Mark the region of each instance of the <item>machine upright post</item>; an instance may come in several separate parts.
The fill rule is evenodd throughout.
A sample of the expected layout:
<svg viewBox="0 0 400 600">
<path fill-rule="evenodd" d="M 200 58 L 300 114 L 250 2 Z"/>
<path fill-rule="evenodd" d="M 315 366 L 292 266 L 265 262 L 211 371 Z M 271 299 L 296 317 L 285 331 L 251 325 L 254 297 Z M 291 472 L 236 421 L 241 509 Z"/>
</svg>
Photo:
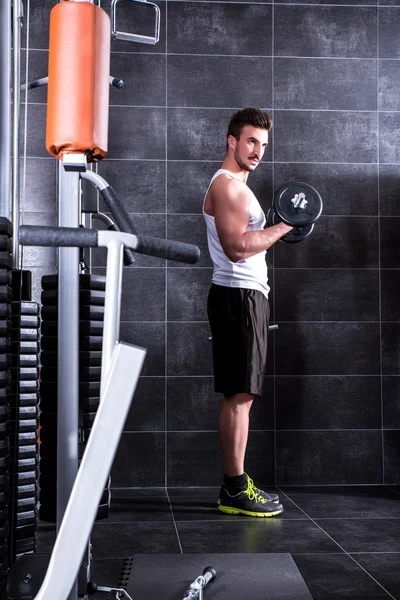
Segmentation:
<svg viewBox="0 0 400 600">
<path fill-rule="evenodd" d="M 20 192 L 20 167 L 19 163 L 20 157 L 19 137 L 20 127 L 20 96 L 21 78 L 20 74 L 21 54 L 21 37 L 22 15 L 22 5 L 21 0 L 13 0 L 13 55 L 14 59 L 13 70 L 13 131 L 12 174 L 12 219 L 14 232 L 13 233 L 13 265 L 14 269 L 19 269 L 19 246 Z"/>
<path fill-rule="evenodd" d="M 57 443 L 58 447 L 57 458 L 57 531 L 59 530 L 78 470 L 79 382 L 79 248 L 59 248 L 58 288 L 58 400 Z M 79 227 L 80 197 L 79 170 L 66 170 L 69 156 L 65 154 L 59 164 L 59 227 Z M 67 600 L 77 600 L 77 584 L 75 583 Z M 82 155 L 82 163 L 86 163 L 85 155 Z"/>
<path fill-rule="evenodd" d="M 3 0 L 0 3 L 0 109 L 0 216 L 10 219 L 11 215 L 11 197 L 10 193 L 11 171 L 11 124 L 12 120 L 11 115 L 11 75 L 12 55 L 11 48 L 12 44 L 11 27 L 11 8 L 12 0 Z"/>
</svg>

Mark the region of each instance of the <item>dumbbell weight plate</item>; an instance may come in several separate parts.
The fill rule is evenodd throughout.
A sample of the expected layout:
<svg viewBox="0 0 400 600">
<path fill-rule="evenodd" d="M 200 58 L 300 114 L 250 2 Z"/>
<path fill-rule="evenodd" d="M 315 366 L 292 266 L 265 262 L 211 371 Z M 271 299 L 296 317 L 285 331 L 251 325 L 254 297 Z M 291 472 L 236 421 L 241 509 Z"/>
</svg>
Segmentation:
<svg viewBox="0 0 400 600">
<path fill-rule="evenodd" d="M 288 243 L 297 243 L 302 241 L 308 237 L 312 232 L 314 228 L 314 224 L 306 226 L 302 227 L 296 227 L 286 234 L 280 238 L 279 242 L 280 241 Z M 270 208 L 267 214 L 267 224 L 269 227 L 277 224 L 280 222 L 275 212 Z"/>
<path fill-rule="evenodd" d="M 79 316 L 80 320 L 96 320 L 100 321 L 104 320 L 104 305 L 95 305 L 85 304 L 79 306 Z M 58 319 L 58 308 L 57 304 L 52 306 L 43 306 L 41 310 L 41 316 L 43 320 L 49 321 L 53 321 L 57 323 Z"/>
<path fill-rule="evenodd" d="M 312 224 L 320 217 L 323 206 L 321 197 L 317 190 L 308 184 L 297 182 L 291 182 L 280 187 L 275 194 L 273 204 L 274 210 L 280 220 L 289 225 L 296 227 L 304 227 Z M 304 208 L 296 207 L 296 203 L 303 203 L 305 204 Z"/>
</svg>

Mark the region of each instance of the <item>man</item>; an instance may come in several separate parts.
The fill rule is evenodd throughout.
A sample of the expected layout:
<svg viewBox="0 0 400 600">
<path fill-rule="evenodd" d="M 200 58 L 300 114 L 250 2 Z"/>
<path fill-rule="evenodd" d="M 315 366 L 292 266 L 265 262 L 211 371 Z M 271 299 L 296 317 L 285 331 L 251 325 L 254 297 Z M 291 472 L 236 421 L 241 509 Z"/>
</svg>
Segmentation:
<svg viewBox="0 0 400 600">
<path fill-rule="evenodd" d="M 214 267 L 212 283 L 208 298 L 208 313 L 212 335 L 215 390 L 223 394 L 218 423 L 218 428 L 223 459 L 224 479 L 217 508 L 224 513 L 266 517 L 277 515 L 284 510 L 276 494 L 268 494 L 257 488 L 243 469 L 249 428 L 249 414 L 254 398 L 261 395 L 266 364 L 269 315 L 266 250 L 292 229 L 283 222 L 264 230 L 265 216 L 257 199 L 246 184 L 249 173 L 256 169 L 268 145 L 268 133 L 273 123 L 268 114 L 254 108 L 246 108 L 232 115 L 227 134 L 227 153 L 221 168 L 213 176 L 204 200 L 203 212 L 207 227 L 208 246 Z"/>
</svg>

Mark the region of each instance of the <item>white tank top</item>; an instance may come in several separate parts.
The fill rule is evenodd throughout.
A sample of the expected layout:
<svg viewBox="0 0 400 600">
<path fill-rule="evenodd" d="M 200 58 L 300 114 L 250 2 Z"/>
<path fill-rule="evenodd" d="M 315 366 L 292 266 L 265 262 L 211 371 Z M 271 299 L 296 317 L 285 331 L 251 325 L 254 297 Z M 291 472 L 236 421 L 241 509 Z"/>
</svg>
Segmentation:
<svg viewBox="0 0 400 600">
<path fill-rule="evenodd" d="M 230 171 L 223 169 L 219 169 L 212 178 L 204 198 L 203 207 L 203 213 L 207 228 L 207 236 L 209 252 L 214 265 L 212 282 L 218 285 L 229 287 L 253 289 L 260 290 L 268 299 L 268 294 L 270 289 L 268 285 L 268 275 L 265 257 L 266 251 L 261 252 L 249 258 L 240 261 L 236 263 L 231 261 L 226 255 L 223 250 L 220 242 L 215 224 L 215 218 L 207 214 L 204 209 L 204 203 L 213 181 L 221 174 L 226 173 L 234 178 L 234 176 Z M 248 209 L 249 215 L 249 221 L 246 231 L 250 231 L 263 230 L 266 222 L 264 213 L 257 199 L 249 188 L 250 200 Z"/>
</svg>

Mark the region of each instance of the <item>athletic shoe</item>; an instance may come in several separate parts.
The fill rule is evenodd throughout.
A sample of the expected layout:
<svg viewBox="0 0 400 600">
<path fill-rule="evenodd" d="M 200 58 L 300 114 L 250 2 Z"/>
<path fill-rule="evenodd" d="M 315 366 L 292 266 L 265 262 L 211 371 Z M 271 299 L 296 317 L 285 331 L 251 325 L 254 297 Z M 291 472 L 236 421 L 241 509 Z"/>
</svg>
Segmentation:
<svg viewBox="0 0 400 600">
<path fill-rule="evenodd" d="M 243 514 L 248 516 L 263 517 L 271 517 L 282 513 L 284 507 L 278 503 L 268 502 L 266 498 L 260 494 L 256 493 L 253 488 L 248 485 L 246 489 L 242 490 L 234 495 L 229 494 L 227 488 L 223 485 L 220 492 L 220 496 L 217 503 L 218 510 L 227 514 Z"/>
<path fill-rule="evenodd" d="M 260 489 L 256 487 L 255 486 L 253 480 L 246 474 L 248 473 L 243 473 L 247 476 L 248 485 L 255 493 L 262 496 L 269 502 L 275 503 L 279 503 L 279 497 L 277 494 L 273 493 L 267 493 Z"/>
</svg>

